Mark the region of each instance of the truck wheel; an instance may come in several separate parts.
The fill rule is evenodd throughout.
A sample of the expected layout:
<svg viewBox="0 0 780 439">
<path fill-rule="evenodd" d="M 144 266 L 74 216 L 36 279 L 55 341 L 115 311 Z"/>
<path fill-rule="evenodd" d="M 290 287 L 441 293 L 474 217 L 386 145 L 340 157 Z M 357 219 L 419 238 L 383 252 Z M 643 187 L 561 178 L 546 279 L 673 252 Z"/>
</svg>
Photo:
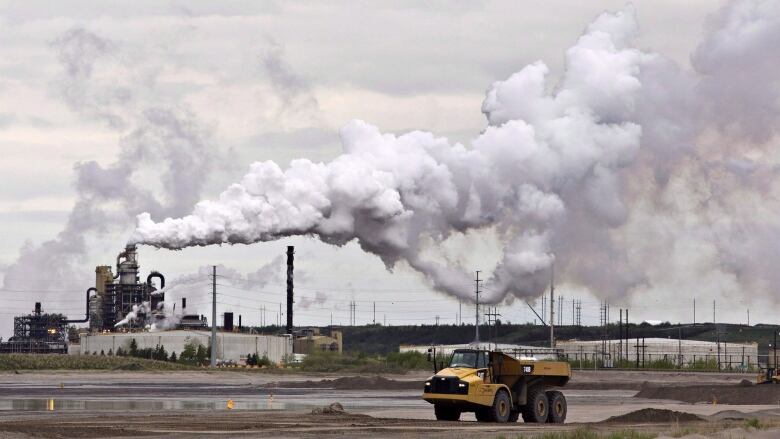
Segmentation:
<svg viewBox="0 0 780 439">
<path fill-rule="evenodd" d="M 457 408 L 451 407 L 447 407 L 443 405 L 434 405 L 435 415 L 437 420 L 446 421 L 459 421 L 461 413 Z"/>
<path fill-rule="evenodd" d="M 505 423 L 510 419 L 512 408 L 512 404 L 509 396 L 505 390 L 499 390 L 496 394 L 492 408 L 491 413 L 494 422 Z"/>
<path fill-rule="evenodd" d="M 562 392 L 558 391 L 548 391 L 546 393 L 549 403 L 549 413 L 548 422 L 553 423 L 564 423 L 567 413 L 567 402 Z"/>
<path fill-rule="evenodd" d="M 528 392 L 526 405 L 523 407 L 521 412 L 524 422 L 529 423 L 546 423 L 549 415 L 549 402 L 544 389 L 540 387 L 536 387 Z"/>
</svg>

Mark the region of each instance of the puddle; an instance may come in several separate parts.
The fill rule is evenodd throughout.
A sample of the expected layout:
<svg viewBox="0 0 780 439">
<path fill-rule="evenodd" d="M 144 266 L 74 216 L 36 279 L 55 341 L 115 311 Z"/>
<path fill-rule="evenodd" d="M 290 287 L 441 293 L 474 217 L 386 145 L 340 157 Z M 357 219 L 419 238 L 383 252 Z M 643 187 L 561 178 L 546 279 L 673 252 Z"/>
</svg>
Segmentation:
<svg viewBox="0 0 780 439">
<path fill-rule="evenodd" d="M 0 401 L 0 411 L 147 411 L 170 410 L 227 410 L 227 400 L 223 399 L 175 400 L 154 399 L 150 400 L 135 399 L 131 400 L 126 399 L 118 400 L 94 399 L 7 399 Z M 233 410 L 282 410 L 307 408 L 306 405 L 268 400 L 255 400 L 233 399 Z"/>
</svg>

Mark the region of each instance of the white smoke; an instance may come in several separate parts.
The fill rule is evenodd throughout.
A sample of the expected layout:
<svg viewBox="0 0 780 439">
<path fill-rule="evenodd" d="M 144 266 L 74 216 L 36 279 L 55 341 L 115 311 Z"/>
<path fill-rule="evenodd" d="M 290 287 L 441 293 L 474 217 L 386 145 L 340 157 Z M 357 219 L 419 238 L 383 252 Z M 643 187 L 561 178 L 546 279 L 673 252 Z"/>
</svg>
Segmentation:
<svg viewBox="0 0 780 439">
<path fill-rule="evenodd" d="M 151 314 L 151 307 L 149 302 L 144 302 L 140 304 L 134 304 L 131 311 L 127 313 L 123 319 L 116 323 L 114 327 L 118 328 L 129 324 L 138 323 L 144 315 L 147 320 Z M 142 322 L 146 324 L 146 321 Z"/>
<path fill-rule="evenodd" d="M 64 33 L 52 46 L 61 62 L 62 76 L 53 86 L 54 91 L 76 112 L 88 118 L 102 120 L 118 132 L 119 152 L 115 161 L 104 165 L 92 160 L 74 164 L 76 200 L 64 229 L 54 238 L 37 245 L 27 244 L 21 249 L 18 259 L 6 267 L 2 288 L 11 290 L 84 289 L 94 279 L 83 266 L 88 249 L 87 239 L 132 227 L 128 212 L 151 212 L 156 215 L 177 215 L 186 213 L 199 198 L 209 176 L 215 169 L 220 157 L 218 151 L 211 143 L 211 134 L 186 107 L 157 97 L 155 78 L 144 69 L 116 55 L 116 44 L 85 29 L 75 28 Z M 152 179 L 144 176 L 151 171 Z"/>
<path fill-rule="evenodd" d="M 769 140 L 776 139 L 780 106 L 779 65 L 780 4 L 776 1 L 736 1 L 723 8 L 709 23 L 706 38 L 693 55 L 694 71 L 687 71 L 664 57 L 632 47 L 638 24 L 632 7 L 598 16 L 566 54 L 566 70 L 557 83 L 549 81 L 549 69 L 541 60 L 490 86 L 482 107 L 489 125 L 467 147 L 419 130 L 397 136 L 355 119 L 340 131 L 344 153 L 327 164 L 296 159 L 285 169 L 271 161 L 252 163 L 249 173 L 214 200 L 200 201 L 188 216 L 154 221 L 154 213 L 139 214 L 131 242 L 172 249 L 227 243 L 251 243 L 309 234 L 335 246 L 356 240 L 365 251 L 378 255 L 390 269 L 402 260 L 426 276 L 438 290 L 469 299 L 471 295 L 470 269 L 441 263 L 423 255 L 455 234 L 490 228 L 498 233 L 504 245 L 502 258 L 488 280 L 489 301 L 498 301 L 510 294 L 520 297 L 537 296 L 548 284 L 551 264 L 564 280 L 584 286 L 600 296 L 685 291 L 695 285 L 720 295 L 759 293 L 778 278 L 770 263 L 747 265 L 750 253 L 778 259 L 777 183 L 778 160 Z M 749 68 L 751 60 L 766 69 Z"/>
</svg>

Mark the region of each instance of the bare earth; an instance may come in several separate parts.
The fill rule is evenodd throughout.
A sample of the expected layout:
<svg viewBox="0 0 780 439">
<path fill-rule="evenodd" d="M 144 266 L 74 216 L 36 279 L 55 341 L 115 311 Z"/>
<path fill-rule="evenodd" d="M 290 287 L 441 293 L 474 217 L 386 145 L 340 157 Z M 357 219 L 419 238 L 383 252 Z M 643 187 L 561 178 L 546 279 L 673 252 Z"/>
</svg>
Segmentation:
<svg viewBox="0 0 780 439">
<path fill-rule="evenodd" d="M 431 373 L 421 372 L 406 375 L 366 376 L 279 374 L 251 372 L 79 372 L 0 373 L 0 436 L 13 438 L 54 437 L 100 438 L 107 437 L 357 437 L 482 437 L 486 438 L 532 436 L 550 431 L 572 430 L 584 426 L 605 432 L 633 429 L 680 437 L 756 437 L 780 437 L 780 408 L 777 401 L 753 404 L 689 403 L 667 399 L 690 394 L 684 390 L 666 391 L 658 389 L 678 389 L 689 386 L 740 394 L 757 390 L 757 386 L 739 386 L 741 379 L 754 380 L 753 375 L 665 372 L 575 371 L 571 385 L 563 389 L 569 403 L 568 423 L 562 425 L 506 424 L 475 423 L 473 415 L 465 414 L 460 422 L 436 422 L 431 405 L 420 399 L 420 384 Z M 312 414 L 313 410 L 339 401 L 346 413 Z M 745 419 L 758 418 L 766 428 L 759 430 L 745 428 Z M 640 390 L 654 389 L 651 398 L 635 397 Z M 771 393 L 775 388 L 760 391 Z"/>
</svg>

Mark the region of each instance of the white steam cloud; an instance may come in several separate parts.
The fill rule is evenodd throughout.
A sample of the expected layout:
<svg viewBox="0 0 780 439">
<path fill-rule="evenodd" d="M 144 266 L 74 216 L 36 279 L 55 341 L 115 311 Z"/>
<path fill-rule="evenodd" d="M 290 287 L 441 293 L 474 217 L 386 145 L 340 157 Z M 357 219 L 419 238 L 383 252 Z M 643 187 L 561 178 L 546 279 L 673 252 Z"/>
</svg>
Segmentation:
<svg viewBox="0 0 780 439">
<path fill-rule="evenodd" d="M 562 278 L 604 297 L 706 288 L 719 294 L 760 293 L 780 279 L 770 263 L 748 264 L 750 254 L 776 261 L 780 255 L 777 195 L 778 158 L 771 145 L 776 140 L 780 110 L 780 1 L 737 1 L 723 8 L 709 22 L 705 39 L 692 56 L 693 71 L 688 71 L 660 55 L 633 48 L 637 25 L 633 8 L 598 16 L 565 55 L 566 70 L 558 82 L 550 81 L 548 67 L 540 60 L 488 88 L 482 108 L 489 124 L 467 147 L 419 130 L 396 136 L 356 119 L 340 130 L 344 153 L 327 164 L 295 159 L 286 169 L 271 161 L 253 163 L 241 181 L 228 187 L 216 200 L 200 201 L 189 216 L 162 219 L 153 212 L 140 214 L 130 242 L 171 249 L 227 243 L 246 244 L 308 234 L 335 246 L 356 240 L 365 251 L 379 256 L 390 269 L 402 261 L 426 276 L 436 289 L 465 298 L 471 298 L 470 270 L 423 256 L 456 233 L 493 229 L 504 244 L 502 257 L 487 282 L 488 301 L 496 302 L 508 296 L 531 297 L 540 294 L 548 284 L 551 263 Z"/>
</svg>

